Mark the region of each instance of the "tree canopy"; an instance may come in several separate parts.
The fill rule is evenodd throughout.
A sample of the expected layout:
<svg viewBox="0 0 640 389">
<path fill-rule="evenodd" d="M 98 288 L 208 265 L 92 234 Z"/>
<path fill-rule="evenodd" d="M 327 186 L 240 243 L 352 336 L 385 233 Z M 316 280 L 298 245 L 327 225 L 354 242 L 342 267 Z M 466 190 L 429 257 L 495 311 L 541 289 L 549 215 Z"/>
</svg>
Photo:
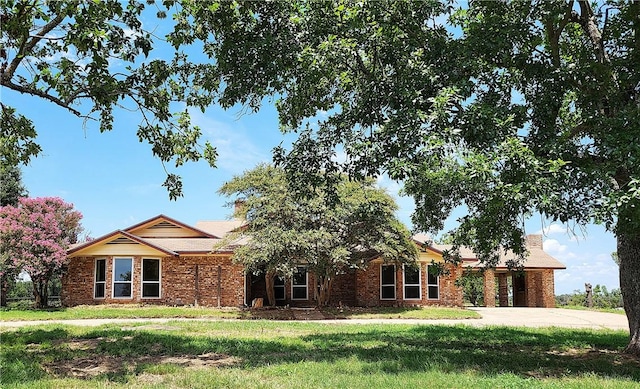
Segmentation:
<svg viewBox="0 0 640 389">
<path fill-rule="evenodd" d="M 408 1 L 227 3 L 209 9 L 185 2 L 182 17 L 190 16 L 190 23 L 177 25 L 174 36 L 204 39 L 225 83 L 221 96 L 227 104 L 259 102 L 266 95 L 275 95 L 282 128 L 301 132 L 291 150 L 276 149 L 276 160 L 303 186 L 315 179 L 319 170 L 334 180 L 344 171 L 353 177 L 374 176 L 384 172 L 405 182 L 405 191 L 416 199 L 415 228 L 437 233 L 452 210 L 463 205 L 468 211 L 453 234 L 455 243 L 472 246 L 486 262 L 494 262 L 501 247 L 512 249 L 519 258 L 525 253 L 523 220 L 534 211 L 559 222 L 602 223 L 616 234 L 625 309 L 630 325 L 631 340 L 627 350 L 640 355 L 640 84 L 640 2 L 613 0 L 595 4 L 585 0 L 512 2 L 473 1 L 459 10 L 443 0 Z M 345 163 L 334 158 L 337 147 L 345 151 Z"/>
<path fill-rule="evenodd" d="M 204 158 L 211 166 L 215 166 L 216 152 L 210 144 L 199 145 L 200 129 L 191 125 L 188 111 L 190 107 L 204 108 L 212 102 L 213 95 L 209 93 L 218 86 L 206 78 L 208 65 L 189 62 L 183 51 L 169 50 L 169 59 L 162 59 L 149 56 L 152 50 L 161 50 L 163 39 L 144 27 L 142 20 L 160 23 L 171 9 L 172 2 L 156 4 L 152 1 L 147 4 L 133 0 L 81 1 L 25 1 L 1 0 L 0 5 L 1 32 L 0 69 L 0 86 L 33 97 L 63 108 L 71 114 L 88 121 L 97 121 L 101 132 L 112 130 L 115 110 L 138 112 L 140 119 L 137 130 L 138 140 L 150 143 L 154 155 L 165 165 L 171 162 L 177 167 L 187 162 Z M 36 140 L 37 131 L 32 122 L 4 100 L 0 104 L 1 109 L 0 146 L 2 166 L 28 162 L 42 151 Z M 182 184 L 179 175 L 168 172 L 164 185 L 173 199 L 182 194 Z"/>
<path fill-rule="evenodd" d="M 387 261 L 402 263 L 414 263 L 417 258 L 417 248 L 411 239 L 410 232 L 395 216 L 397 206 L 392 198 L 383 190 L 375 187 L 374 181 L 359 182 L 349 181 L 344 175 L 335 189 L 336 201 L 328 201 L 326 192 L 319 189 L 314 191 L 314 196 L 296 197 L 283 170 L 269 165 L 260 165 L 226 183 L 218 190 L 222 194 L 242 199 L 242 204 L 236 212 L 236 217 L 247 219 L 246 227 L 228 236 L 223 245 L 245 237 L 243 244 L 234 249 L 234 258 L 253 271 L 265 271 L 272 290 L 274 275 L 291 276 L 299 266 L 304 266 L 315 276 L 320 288 L 317 300 L 319 305 L 329 304 L 332 281 L 336 275 L 367 267 L 371 260 L 380 257 Z M 271 292 L 270 304 L 276 303 Z"/>
<path fill-rule="evenodd" d="M 28 193 L 22 181 L 22 172 L 18 166 L 4 166 L 0 165 L 0 206 L 12 205 L 16 206 L 20 198 L 26 197 Z"/>
<path fill-rule="evenodd" d="M 4 294 L 5 284 L 10 277 L 15 277 L 20 271 L 24 271 L 30 276 L 33 286 L 36 307 L 46 307 L 48 303 L 47 298 L 48 283 L 54 277 L 60 275 L 66 269 L 67 259 L 66 251 L 70 244 L 76 243 L 78 236 L 82 231 L 80 223 L 82 215 L 69 204 L 58 198 L 46 198 L 21 198 L 17 206 L 6 206 L 0 207 L 0 276 Z"/>
</svg>

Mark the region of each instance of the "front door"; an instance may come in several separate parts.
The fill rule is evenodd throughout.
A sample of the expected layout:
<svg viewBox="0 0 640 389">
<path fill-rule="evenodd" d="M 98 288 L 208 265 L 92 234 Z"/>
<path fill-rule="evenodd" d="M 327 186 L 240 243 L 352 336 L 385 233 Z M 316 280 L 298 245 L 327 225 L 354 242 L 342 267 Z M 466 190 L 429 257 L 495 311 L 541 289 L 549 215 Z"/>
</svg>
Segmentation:
<svg viewBox="0 0 640 389">
<path fill-rule="evenodd" d="M 526 275 L 523 273 L 517 273 L 513 275 L 514 302 L 514 306 L 520 306 L 522 307 L 527 306 L 526 295 Z"/>
</svg>

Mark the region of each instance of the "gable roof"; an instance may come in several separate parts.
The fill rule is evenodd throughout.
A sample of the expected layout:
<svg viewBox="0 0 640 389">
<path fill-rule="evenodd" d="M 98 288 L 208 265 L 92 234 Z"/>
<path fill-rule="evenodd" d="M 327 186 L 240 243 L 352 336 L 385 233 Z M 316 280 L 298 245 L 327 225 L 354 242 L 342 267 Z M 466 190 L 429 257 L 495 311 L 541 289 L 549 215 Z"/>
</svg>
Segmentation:
<svg viewBox="0 0 640 389">
<path fill-rule="evenodd" d="M 73 257 L 80 256 L 86 253 L 91 255 L 97 252 L 103 254 L 110 252 L 117 254 L 124 254 L 126 250 L 140 252 L 155 252 L 160 255 L 175 256 L 182 254 L 207 254 L 212 252 L 215 244 L 221 240 L 218 236 L 183 223 L 162 214 L 136 224 L 123 230 L 117 230 L 91 241 L 74 245 L 67 250 L 67 255 Z M 121 244 L 118 246 L 114 246 L 108 250 L 100 246 Z M 127 254 L 135 254 L 133 252 Z"/>
<path fill-rule="evenodd" d="M 152 238 L 168 237 L 181 238 L 195 238 L 221 238 L 221 235 L 213 234 L 207 231 L 188 225 L 177 220 L 162 214 L 151 218 L 127 228 L 124 230 L 137 235 Z M 167 230 L 171 230 L 168 235 Z"/>
<path fill-rule="evenodd" d="M 72 256 L 78 256 L 83 252 L 95 247 L 108 244 L 139 244 L 169 256 L 176 256 L 179 254 L 165 247 L 160 246 L 122 230 L 117 230 L 113 232 L 93 240 L 79 244 L 74 245 L 67 250 L 67 255 Z"/>
</svg>

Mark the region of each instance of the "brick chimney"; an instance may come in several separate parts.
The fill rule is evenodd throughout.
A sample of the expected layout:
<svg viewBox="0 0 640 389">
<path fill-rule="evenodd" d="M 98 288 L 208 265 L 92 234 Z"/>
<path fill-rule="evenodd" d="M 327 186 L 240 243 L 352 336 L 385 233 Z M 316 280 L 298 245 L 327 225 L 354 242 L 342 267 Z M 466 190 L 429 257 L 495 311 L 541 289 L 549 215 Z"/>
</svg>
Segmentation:
<svg viewBox="0 0 640 389">
<path fill-rule="evenodd" d="M 543 249 L 543 236 L 540 234 L 532 234 L 526 236 L 526 244 L 528 248 L 532 248 Z"/>
</svg>

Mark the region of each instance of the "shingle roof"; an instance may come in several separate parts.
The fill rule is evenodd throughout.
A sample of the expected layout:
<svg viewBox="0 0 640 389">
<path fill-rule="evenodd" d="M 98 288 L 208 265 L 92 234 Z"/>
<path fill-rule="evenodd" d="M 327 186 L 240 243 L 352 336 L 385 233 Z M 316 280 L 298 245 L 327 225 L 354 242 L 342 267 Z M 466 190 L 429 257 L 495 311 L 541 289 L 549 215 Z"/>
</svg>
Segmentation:
<svg viewBox="0 0 640 389">
<path fill-rule="evenodd" d="M 159 247 L 163 247 L 169 250 L 180 253 L 187 253 L 191 252 L 202 253 L 208 253 L 212 251 L 215 244 L 219 242 L 221 239 L 207 238 L 143 238 L 144 241 Z"/>
<path fill-rule="evenodd" d="M 196 223 L 196 228 L 200 230 L 204 231 L 208 233 L 222 238 L 227 234 L 243 226 L 246 222 L 240 219 L 234 219 L 230 220 L 224 220 L 204 221 L 200 221 Z"/>
<path fill-rule="evenodd" d="M 566 269 L 566 266 L 550 255 L 545 252 L 539 247 L 533 246 L 528 246 L 528 254 L 523 265 L 525 268 L 532 269 Z M 464 267 L 478 268 L 486 266 L 477 259 L 479 257 L 468 247 L 463 246 L 459 249 L 461 258 L 465 260 L 463 264 Z M 508 260 L 516 257 L 512 251 L 505 252 L 500 252 L 500 259 L 496 267 L 498 269 L 506 269 Z M 413 240 L 421 244 L 427 244 L 431 243 L 431 238 L 425 234 L 417 234 L 413 236 Z M 427 248 L 440 253 L 446 250 L 450 250 L 453 246 L 449 245 L 430 244 Z"/>
</svg>

